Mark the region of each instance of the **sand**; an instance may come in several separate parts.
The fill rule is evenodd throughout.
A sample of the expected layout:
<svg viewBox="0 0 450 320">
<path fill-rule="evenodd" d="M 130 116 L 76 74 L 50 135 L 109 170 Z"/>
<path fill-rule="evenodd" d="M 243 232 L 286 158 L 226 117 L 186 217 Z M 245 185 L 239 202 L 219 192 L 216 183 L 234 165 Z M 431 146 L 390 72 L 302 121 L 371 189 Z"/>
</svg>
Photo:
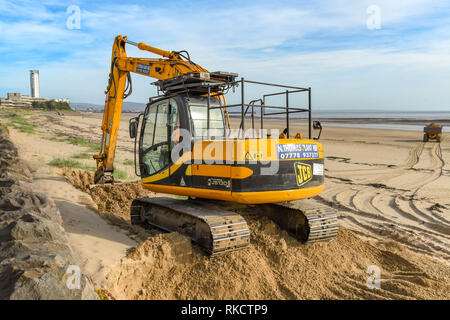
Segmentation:
<svg viewBox="0 0 450 320">
<path fill-rule="evenodd" d="M 33 189 L 44 193 L 53 199 L 61 213 L 63 221 L 63 225 L 76 256 L 84 273 L 88 275 L 97 287 L 103 287 L 106 283 L 105 272 L 109 270 L 109 266 L 116 262 L 126 254 L 126 250 L 138 244 L 137 242 L 130 238 L 124 230 L 109 224 L 105 220 L 100 217 L 95 209 L 96 205 L 90 197 L 70 184 L 62 177 L 47 175 L 38 175 L 30 185 Z"/>
<path fill-rule="evenodd" d="M 245 217 L 252 232 L 250 249 L 214 259 L 207 258 L 200 249 L 182 236 L 175 233 L 167 234 L 155 229 L 132 228 L 128 223 L 127 207 L 134 197 L 145 195 L 152 196 L 135 183 L 114 186 L 109 190 L 95 188 L 90 190 L 85 187 L 93 176 L 83 171 L 64 171 L 50 167 L 46 163 L 55 157 L 72 155 L 87 150 L 64 142 L 49 141 L 40 135 L 27 134 L 12 130 L 11 137 L 18 147 L 21 157 L 29 163 L 35 177 L 35 188 L 45 191 L 50 197 L 63 199 L 71 205 L 59 205 L 72 246 L 81 259 L 86 262 L 82 269 L 112 298 L 125 299 L 370 299 L 447 299 L 450 286 L 450 266 L 449 262 L 450 226 L 450 140 L 447 132 L 441 144 L 421 142 L 422 132 L 365 129 L 332 128 L 325 128 L 321 140 L 325 149 L 326 184 L 324 192 L 314 200 L 337 207 L 342 228 L 336 240 L 330 243 L 305 245 L 299 243 L 269 220 L 256 216 L 252 207 L 230 206 Z M 99 139 L 101 114 L 73 114 L 61 116 L 50 114 L 36 114 L 32 120 L 39 124 L 39 130 L 47 134 L 56 134 L 60 137 L 84 137 L 95 141 Z M 132 157 L 133 143 L 127 136 L 128 115 L 124 115 L 119 135 L 118 164 Z M 371 264 L 381 268 L 381 289 L 370 290 L 366 285 L 367 269 Z M 61 178 L 63 173 L 79 190 Z M 305 132 L 304 127 L 294 127 L 293 131 Z M 129 172 L 133 172 L 134 167 L 122 165 Z M 82 160 L 93 165 L 94 160 Z M 282 127 L 278 122 L 272 125 Z M 95 248 L 103 254 L 95 253 Z"/>
</svg>

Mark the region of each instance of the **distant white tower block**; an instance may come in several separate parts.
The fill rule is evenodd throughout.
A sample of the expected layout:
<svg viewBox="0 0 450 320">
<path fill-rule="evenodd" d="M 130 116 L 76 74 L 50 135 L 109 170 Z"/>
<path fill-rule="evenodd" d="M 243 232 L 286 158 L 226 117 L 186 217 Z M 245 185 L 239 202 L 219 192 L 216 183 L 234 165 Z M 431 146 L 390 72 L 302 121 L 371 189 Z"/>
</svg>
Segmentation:
<svg viewBox="0 0 450 320">
<path fill-rule="evenodd" d="M 38 98 L 40 97 L 40 89 L 39 74 L 39 70 L 30 70 L 30 81 L 31 93 L 31 97 Z"/>
</svg>

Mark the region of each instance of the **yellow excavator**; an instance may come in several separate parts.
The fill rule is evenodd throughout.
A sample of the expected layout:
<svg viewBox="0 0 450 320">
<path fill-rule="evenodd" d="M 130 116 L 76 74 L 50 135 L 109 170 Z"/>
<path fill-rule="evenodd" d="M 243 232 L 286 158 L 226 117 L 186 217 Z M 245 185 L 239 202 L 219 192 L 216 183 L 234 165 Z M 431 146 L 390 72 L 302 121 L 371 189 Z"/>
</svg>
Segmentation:
<svg viewBox="0 0 450 320">
<path fill-rule="evenodd" d="M 324 165 L 323 146 L 312 135 L 312 128 L 322 130 L 320 123 L 311 119 L 311 88 L 305 88 L 245 80 L 234 73 L 218 71 L 210 72 L 192 61 L 187 51 L 166 51 L 141 43 L 132 42 L 125 36 L 118 36 L 114 39 L 102 126 L 103 135 L 100 152 L 93 156 L 97 163 L 95 184 L 113 183 L 114 160 L 123 101 L 132 91 L 131 72 L 157 79 L 158 96 L 150 98 L 145 111 L 129 121 L 129 134 L 135 141 L 135 170 L 145 188 L 158 193 L 187 196 L 186 200 L 164 197 L 148 197 L 134 200 L 129 211 L 132 224 L 149 224 L 170 232 L 179 232 L 189 237 L 212 256 L 247 247 L 250 240 L 250 232 L 244 218 L 235 212 L 223 209 L 222 200 L 251 206 L 252 212 L 268 217 L 303 243 L 333 240 L 338 233 L 338 221 L 334 208 L 307 201 L 321 192 L 324 186 Z M 308 139 L 304 139 L 299 132 L 294 138 L 290 138 L 290 128 L 292 120 L 299 121 L 292 114 L 303 112 L 308 114 Z M 245 97 L 245 85 L 250 85 L 277 88 L 277 92 L 264 94 L 257 99 L 250 100 Z M 128 44 L 157 55 L 163 58 L 141 58 L 127 57 L 125 46 Z M 286 124 L 286 128 L 280 134 L 263 126 L 276 116 L 281 117 Z M 308 107 L 290 106 L 290 97 L 294 94 L 307 94 Z M 238 103 L 227 105 L 224 97 L 230 90 L 241 95 Z M 280 97 L 286 102 L 283 106 L 267 104 L 274 97 Z M 293 209 L 286 202 L 302 199 Z"/>
</svg>

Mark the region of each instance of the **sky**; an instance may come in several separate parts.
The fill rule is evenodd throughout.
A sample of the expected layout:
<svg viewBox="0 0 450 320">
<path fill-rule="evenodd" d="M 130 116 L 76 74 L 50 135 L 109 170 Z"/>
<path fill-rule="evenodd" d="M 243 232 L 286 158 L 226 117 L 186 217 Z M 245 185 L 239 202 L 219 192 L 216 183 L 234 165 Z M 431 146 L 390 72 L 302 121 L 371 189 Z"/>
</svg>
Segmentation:
<svg viewBox="0 0 450 320">
<path fill-rule="evenodd" d="M 73 102 L 103 103 L 109 70 L 112 44 L 115 36 L 121 34 L 136 42 L 142 42 L 167 50 L 188 50 L 193 61 L 212 71 L 220 70 L 234 72 L 249 80 L 264 81 L 312 88 L 312 108 L 327 110 L 450 110 L 450 1 L 422 0 L 388 0 L 260 1 L 193 0 L 185 1 L 54 1 L 16 1 L 0 0 L 0 97 L 5 97 L 7 92 L 30 94 L 29 69 L 40 70 L 41 96 L 53 98 L 67 97 Z M 133 78 L 133 93 L 127 101 L 145 102 L 157 92 L 150 84 L 154 79 L 134 74 Z M 149 57 L 153 55 L 128 45 L 128 56 Z M 259 96 L 259 89 L 253 89 L 252 94 Z M 79 26 L 75 17 L 79 8 Z"/>
</svg>

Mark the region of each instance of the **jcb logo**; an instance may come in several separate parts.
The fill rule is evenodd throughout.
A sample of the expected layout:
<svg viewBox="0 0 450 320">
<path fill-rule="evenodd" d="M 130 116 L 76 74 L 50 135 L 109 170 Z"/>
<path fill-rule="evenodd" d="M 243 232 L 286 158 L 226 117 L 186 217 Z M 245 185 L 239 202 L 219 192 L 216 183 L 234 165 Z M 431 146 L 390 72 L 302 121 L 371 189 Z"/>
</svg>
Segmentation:
<svg viewBox="0 0 450 320">
<path fill-rule="evenodd" d="M 295 162 L 294 165 L 296 173 L 297 184 L 298 186 L 302 186 L 303 185 L 311 180 L 313 176 L 312 172 L 311 165 L 298 162 Z"/>
</svg>

